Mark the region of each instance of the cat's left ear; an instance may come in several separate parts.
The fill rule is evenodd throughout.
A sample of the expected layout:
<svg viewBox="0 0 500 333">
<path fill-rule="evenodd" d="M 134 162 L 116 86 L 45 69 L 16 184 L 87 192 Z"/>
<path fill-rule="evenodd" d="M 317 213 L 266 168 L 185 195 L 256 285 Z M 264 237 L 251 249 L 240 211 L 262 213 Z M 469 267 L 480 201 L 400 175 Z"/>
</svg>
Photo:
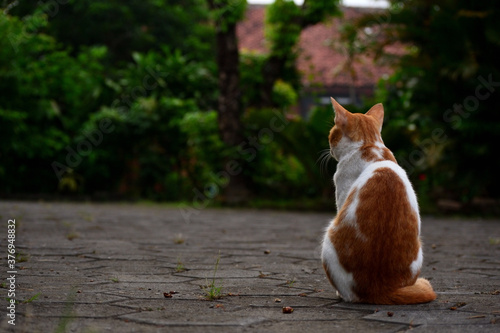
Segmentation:
<svg viewBox="0 0 500 333">
<path fill-rule="evenodd" d="M 384 116 L 384 109 L 382 103 L 379 103 L 375 105 L 365 114 L 371 116 L 376 120 L 380 132 L 382 129 L 383 122 Z"/>
<path fill-rule="evenodd" d="M 331 100 L 335 115 L 334 121 L 336 126 L 338 126 L 341 128 L 345 128 L 347 124 L 349 116 L 350 113 L 343 107 L 334 99 L 331 96 Z"/>
</svg>

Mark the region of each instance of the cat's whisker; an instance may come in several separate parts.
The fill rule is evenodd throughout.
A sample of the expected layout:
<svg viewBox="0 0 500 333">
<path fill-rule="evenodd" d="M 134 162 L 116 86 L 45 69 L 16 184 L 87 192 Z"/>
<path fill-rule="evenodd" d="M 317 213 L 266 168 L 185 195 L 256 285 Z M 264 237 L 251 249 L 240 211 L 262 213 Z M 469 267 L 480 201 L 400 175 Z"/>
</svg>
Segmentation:
<svg viewBox="0 0 500 333">
<path fill-rule="evenodd" d="M 318 164 L 319 162 L 320 174 L 323 176 L 328 176 L 328 166 L 331 159 L 330 150 L 331 149 L 325 149 L 320 152 L 320 156 L 317 161 Z"/>
</svg>

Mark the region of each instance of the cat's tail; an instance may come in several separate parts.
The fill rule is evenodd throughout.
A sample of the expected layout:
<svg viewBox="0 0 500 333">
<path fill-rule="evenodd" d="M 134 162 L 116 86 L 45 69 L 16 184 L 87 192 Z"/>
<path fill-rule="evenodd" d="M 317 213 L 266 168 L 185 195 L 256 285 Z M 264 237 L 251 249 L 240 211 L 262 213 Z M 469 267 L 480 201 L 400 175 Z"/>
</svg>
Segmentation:
<svg viewBox="0 0 500 333">
<path fill-rule="evenodd" d="M 409 286 L 398 289 L 388 295 L 387 296 L 387 304 L 409 304 L 426 303 L 432 301 L 436 299 L 436 295 L 429 281 L 423 278 L 418 278 L 414 285 Z"/>
</svg>

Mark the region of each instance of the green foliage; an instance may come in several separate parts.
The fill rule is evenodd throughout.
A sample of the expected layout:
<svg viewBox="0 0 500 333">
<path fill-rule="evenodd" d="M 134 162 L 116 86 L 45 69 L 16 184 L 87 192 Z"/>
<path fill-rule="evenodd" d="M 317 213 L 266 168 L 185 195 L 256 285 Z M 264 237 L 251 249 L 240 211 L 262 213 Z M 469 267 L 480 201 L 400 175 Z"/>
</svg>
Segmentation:
<svg viewBox="0 0 500 333">
<path fill-rule="evenodd" d="M 191 199 L 193 188 L 204 189 L 224 167 L 223 160 L 238 153 L 224 145 L 219 136 L 216 111 L 217 96 L 214 59 L 200 61 L 198 57 L 164 45 L 147 52 L 132 52 L 126 65 L 109 66 L 114 57 L 105 46 L 80 46 L 71 51 L 46 33 L 61 21 L 73 18 L 61 8 L 54 18 L 40 10 L 22 20 L 14 16 L 4 15 L 0 25 L 3 34 L 18 42 L 15 49 L 5 38 L 0 53 L 2 63 L 13 65 L 0 67 L 0 86 L 11 95 L 1 95 L 0 122 L 2 140 L 12 143 L 0 148 L 1 154 L 13 159 L 3 159 L 0 168 L 1 192 L 95 193 L 142 197 L 159 200 Z M 311 197 L 320 192 L 323 180 L 318 178 L 316 147 L 323 147 L 328 129 L 314 130 L 315 114 L 308 120 L 290 119 L 290 125 L 272 139 L 242 171 L 254 180 L 255 193 L 276 193 L 272 196 Z M 269 56 L 243 55 L 241 72 L 245 105 L 253 105 L 260 97 L 261 74 L 254 69 L 263 67 Z M 244 137 L 258 136 L 261 129 L 269 126 L 272 110 L 248 111 Z M 296 104 L 297 94 L 290 81 L 278 80 L 274 86 L 273 99 L 281 108 Z M 57 176 L 51 166 L 54 161 L 61 165 Z M 305 142 L 312 143 L 315 148 L 301 146 Z M 107 124 L 105 131 L 101 124 Z"/>
<path fill-rule="evenodd" d="M 459 0 L 453 1 L 446 0 L 430 2 L 417 0 L 409 1 L 393 0 L 389 14 L 383 13 L 378 18 L 372 16 L 361 23 L 378 22 L 376 29 L 383 30 L 383 38 L 375 52 L 382 54 L 382 46 L 395 41 L 407 43 L 407 51 L 398 61 L 398 65 L 393 75 L 379 84 L 376 101 L 384 103 L 388 120 L 384 130 L 387 145 L 395 151 L 397 158 L 410 174 L 419 192 L 425 192 L 424 197 L 435 198 L 452 198 L 467 204 L 477 197 L 500 197 L 500 181 L 494 177 L 496 166 L 490 159 L 495 153 L 500 131 L 500 114 L 493 111 L 500 108 L 499 99 L 494 97 L 497 88 L 490 89 L 500 80 L 500 75 L 495 54 L 500 52 L 500 30 L 495 18 L 499 13 L 499 7 L 490 2 L 473 3 Z"/>
<path fill-rule="evenodd" d="M 205 184 L 210 183 L 214 174 L 223 169 L 222 163 L 224 155 L 230 153 L 219 136 L 217 125 L 217 112 L 213 111 L 207 112 L 195 111 L 186 113 L 179 124 L 182 132 L 186 135 L 187 139 L 186 156 L 189 156 L 185 169 L 193 185 L 197 188 L 203 188 Z"/>
<path fill-rule="evenodd" d="M 252 109 L 247 111 L 244 120 L 250 137 L 260 137 L 259 144 L 261 148 L 246 170 L 251 178 L 257 193 L 263 198 L 288 198 L 327 197 L 331 192 L 331 180 L 332 170 L 320 170 L 318 160 L 320 152 L 328 147 L 327 135 L 332 125 L 333 115 L 331 108 L 315 108 L 307 120 L 297 116 L 287 117 L 283 126 L 278 126 L 276 131 L 272 131 L 272 136 L 263 136 L 261 131 L 270 129 L 278 117 L 275 111 L 268 109 Z"/>
<path fill-rule="evenodd" d="M 312 25 L 323 21 L 328 17 L 340 14 L 339 0 L 305 0 L 303 7 L 303 17 L 304 25 Z"/>
<path fill-rule="evenodd" d="M 265 31 L 265 35 L 271 46 L 271 54 L 281 56 L 288 55 L 294 48 L 297 44 L 302 29 L 310 25 L 320 23 L 328 17 L 339 14 L 339 0 L 306 0 L 302 6 L 295 4 L 293 0 L 275 0 L 272 4 L 268 6 L 266 12 Z"/>
<path fill-rule="evenodd" d="M 322 175 L 318 152 L 328 148 L 327 135 L 333 120 L 331 107 L 317 107 L 305 118 L 293 115 L 288 109 L 297 103 L 301 77 L 296 69 L 297 43 L 303 29 L 338 13 L 338 1 L 306 0 L 301 7 L 290 0 L 277 0 L 267 8 L 265 34 L 270 47 L 267 54 L 242 53 L 240 59 L 244 149 L 229 148 L 222 143 L 217 122 L 218 86 L 214 47 L 215 27 L 224 29 L 242 19 L 246 8 L 245 0 L 91 1 L 19 2 L 0 16 L 0 88 L 0 194 L 38 193 L 89 194 L 99 197 L 143 197 L 155 200 L 192 200 L 194 188 L 204 190 L 224 168 L 223 161 L 245 159 L 242 171 L 250 180 L 253 192 L 261 200 L 274 199 L 287 200 L 331 197 L 331 168 Z M 370 52 L 395 65 L 393 75 L 380 81 L 374 99 L 385 104 L 386 114 L 383 136 L 386 143 L 409 173 L 423 204 L 450 197 L 469 203 L 478 197 L 499 197 L 500 180 L 494 177 L 497 167 L 491 156 L 496 156 L 500 130 L 498 90 L 500 79 L 497 56 L 500 52 L 500 32 L 496 20 L 500 10 L 492 2 L 393 0 L 387 12 L 376 12 L 343 26 L 341 39 L 331 43 L 336 48 L 341 48 L 348 59 L 339 69 L 352 72 L 358 54 Z M 386 54 L 386 46 L 395 42 L 404 43 L 404 55 Z M 285 126 L 270 130 L 273 117 Z M 261 106 L 271 105 L 281 112 Z M 366 101 L 365 112 L 373 101 Z"/>
<path fill-rule="evenodd" d="M 269 52 L 266 59 L 262 65 L 260 73 L 262 77 L 263 82 L 259 82 L 260 102 L 253 105 L 267 107 L 272 106 L 274 107 L 283 105 L 276 104 L 276 99 L 273 95 L 273 88 L 275 88 L 275 83 L 280 80 L 290 84 L 297 92 L 300 88 L 300 75 L 297 70 L 296 61 L 298 54 L 298 43 L 302 30 L 311 25 L 317 24 L 329 16 L 338 14 L 338 1 L 334 0 L 315 0 L 305 1 L 302 6 L 295 4 L 293 0 L 277 0 L 266 8 L 265 25 L 264 29 L 267 42 L 269 46 Z"/>
<path fill-rule="evenodd" d="M 264 78 L 262 74 L 263 68 L 268 58 L 268 55 L 248 52 L 244 51 L 240 53 L 240 81 L 241 89 L 245 92 L 242 98 L 242 102 L 245 108 L 246 107 L 259 104 L 261 97 L 260 95 L 262 87 L 264 83 Z"/>
<path fill-rule="evenodd" d="M 212 10 L 211 11 L 212 19 L 219 23 L 219 28 L 223 31 L 227 31 L 229 25 L 234 25 L 241 20 L 244 16 L 247 6 L 247 0 L 210 0 L 207 2 L 211 3 Z"/>
<path fill-rule="evenodd" d="M 264 83 L 264 75 L 263 77 L 264 68 L 268 62 L 271 55 L 267 54 L 250 53 L 244 52 L 240 55 L 240 79 L 242 90 L 246 93 L 242 96 L 244 108 L 260 106 L 262 97 L 262 91 Z M 272 98 L 276 107 L 285 108 L 296 104 L 298 100 L 298 95 L 297 90 L 300 85 L 300 76 L 296 70 L 293 58 L 285 62 L 285 67 L 283 73 L 279 79 L 274 82 L 272 94 Z"/>
<path fill-rule="evenodd" d="M 82 48 L 97 45 L 103 45 L 107 47 L 112 61 L 130 61 L 133 52 L 159 51 L 163 45 L 168 45 L 185 53 L 191 53 L 201 60 L 208 56 L 212 50 L 213 30 L 204 28 L 203 23 L 209 19 L 205 0 L 168 0 L 164 1 L 150 0 L 70 0 L 66 1 L 20 1 L 9 13 L 22 17 L 36 13 L 43 13 L 49 17 L 50 23 L 45 29 L 47 33 L 71 48 L 75 54 Z"/>
<path fill-rule="evenodd" d="M 0 96 L 0 140 L 11 143 L 0 147 L 0 156 L 3 161 L 0 167 L 0 177 L 4 192 L 41 190 L 46 191 L 55 190 L 57 183 L 51 175 L 50 159 L 54 158 L 54 151 L 61 151 L 70 141 L 70 134 L 76 131 L 88 113 L 104 96 L 101 76 L 103 67 L 98 65 L 87 67 L 87 62 L 99 62 L 106 53 L 102 48 L 85 50 L 75 58 L 70 56 L 68 52 L 59 46 L 53 38 L 36 31 L 32 31 L 32 27 L 42 27 L 46 25 L 46 17 L 39 13 L 21 20 L 7 15 L 0 15 L 0 33 L 9 37 L 0 41 L 0 83 L 0 88 L 3 92 Z M 21 180 L 37 178 L 36 184 Z"/>
<path fill-rule="evenodd" d="M 22 19 L 8 15 L 0 15 L 0 33 L 8 37 L 0 40 L 0 87 L 4 93 L 0 96 L 0 138 L 9 144 L 0 146 L 0 173 L 1 193 L 52 193 L 59 191 L 66 193 L 119 193 L 168 200 L 178 199 L 193 185 L 184 168 L 188 168 L 187 138 L 180 128 L 181 121 L 186 113 L 213 108 L 216 102 L 215 64 L 211 58 L 200 62 L 196 48 L 188 56 L 165 45 L 146 53 L 134 52 L 124 67 L 118 63 L 111 67 L 108 49 L 103 46 L 78 46 L 78 52 L 72 51 L 45 33 L 60 21 L 67 21 L 72 17 L 60 8 L 59 14 L 52 16 L 40 9 Z M 108 123 L 109 131 L 102 132 L 102 122 Z M 68 2 L 69 7 L 78 6 Z"/>
<path fill-rule="evenodd" d="M 285 107 L 289 107 L 297 104 L 298 99 L 298 95 L 294 89 L 291 85 L 281 80 L 277 80 L 274 85 L 273 90 L 273 100 L 278 106 Z"/>
<path fill-rule="evenodd" d="M 276 0 L 273 4 L 268 7 L 266 12 L 265 31 L 265 35 L 271 46 L 271 54 L 282 55 L 288 55 L 296 45 L 300 36 L 301 28 L 301 14 L 300 7 L 291 0 Z"/>
</svg>

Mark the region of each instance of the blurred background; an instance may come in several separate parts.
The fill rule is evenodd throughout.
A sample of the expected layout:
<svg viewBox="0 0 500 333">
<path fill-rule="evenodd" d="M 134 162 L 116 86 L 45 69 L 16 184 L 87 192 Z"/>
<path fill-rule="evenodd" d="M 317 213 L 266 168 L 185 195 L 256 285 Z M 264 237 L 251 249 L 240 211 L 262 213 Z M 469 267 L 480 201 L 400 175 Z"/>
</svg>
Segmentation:
<svg viewBox="0 0 500 333">
<path fill-rule="evenodd" d="M 0 198 L 39 200 L 139 200 L 180 203 L 191 208 L 224 205 L 294 209 L 335 210 L 332 179 L 336 162 L 320 158 L 328 145 L 327 137 L 334 120 L 328 97 L 332 96 L 352 112 L 364 112 L 380 101 L 385 106 L 384 141 L 411 178 L 424 213 L 491 215 L 500 213 L 499 141 L 500 137 L 500 24 L 500 7 L 496 1 L 436 0 L 351 1 L 323 0 L 286 1 L 204 0 L 78 0 L 0 1 Z"/>
</svg>

